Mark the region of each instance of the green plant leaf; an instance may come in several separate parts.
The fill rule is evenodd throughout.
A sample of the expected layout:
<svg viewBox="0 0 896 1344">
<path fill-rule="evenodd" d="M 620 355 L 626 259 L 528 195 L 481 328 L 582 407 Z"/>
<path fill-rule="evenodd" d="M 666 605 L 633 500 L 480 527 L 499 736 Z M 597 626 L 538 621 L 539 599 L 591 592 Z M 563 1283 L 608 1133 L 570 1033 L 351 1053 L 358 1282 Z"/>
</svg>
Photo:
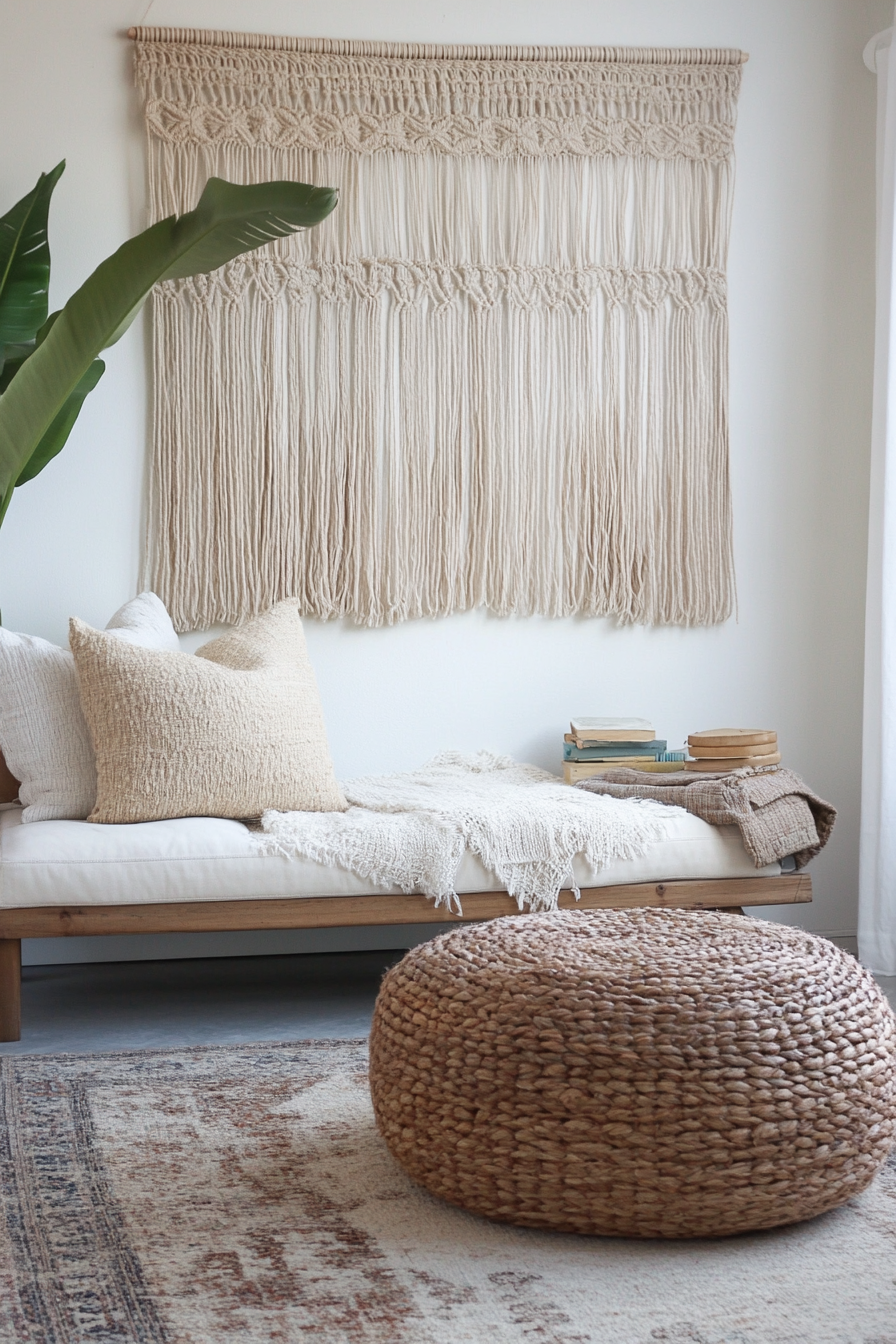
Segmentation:
<svg viewBox="0 0 896 1344">
<path fill-rule="evenodd" d="M 34 188 L 0 219 L 0 346 L 31 341 L 47 318 L 50 269 L 50 255 L 47 230 L 49 206 L 53 190 L 65 167 L 64 160 L 48 174 L 41 174 Z"/>
<path fill-rule="evenodd" d="M 35 345 L 34 341 L 12 344 L 0 348 L 0 394 L 4 391 L 23 363 L 33 352 Z"/>
<path fill-rule="evenodd" d="M 292 182 L 271 182 L 241 187 L 213 178 L 208 181 L 195 211 L 161 221 L 126 243 L 103 262 L 44 329 L 35 352 L 26 359 L 0 399 L 0 499 L 4 498 L 12 482 L 16 481 L 100 352 L 115 342 L 133 320 L 155 282 L 209 272 L 246 251 L 320 222 L 336 207 L 336 191 Z"/>
<path fill-rule="evenodd" d="M 34 478 L 63 448 L 78 416 L 86 396 L 95 388 L 105 370 L 105 362 L 98 358 L 88 369 L 53 421 L 15 482 L 17 487 Z"/>
<path fill-rule="evenodd" d="M 215 270 L 236 256 L 256 248 L 272 240 L 315 225 L 332 212 L 337 202 L 337 192 L 329 188 L 317 188 L 296 183 L 275 181 L 247 186 L 232 184 L 218 178 L 210 178 L 207 183 L 196 209 L 173 222 L 173 231 L 179 251 L 161 278 L 174 279 Z"/>
</svg>

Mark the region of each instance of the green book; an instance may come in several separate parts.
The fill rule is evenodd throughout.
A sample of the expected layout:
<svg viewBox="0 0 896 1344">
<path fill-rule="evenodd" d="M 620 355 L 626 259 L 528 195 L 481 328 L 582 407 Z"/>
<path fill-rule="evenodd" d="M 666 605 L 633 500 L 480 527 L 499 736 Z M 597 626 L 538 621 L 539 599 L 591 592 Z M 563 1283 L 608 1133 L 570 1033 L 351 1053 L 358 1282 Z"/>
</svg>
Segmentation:
<svg viewBox="0 0 896 1344">
<path fill-rule="evenodd" d="M 612 760 L 619 757 L 649 756 L 660 757 L 667 749 L 667 740 L 655 739 L 647 742 L 616 741 L 600 743 L 585 747 L 579 747 L 572 743 L 564 741 L 563 748 L 563 760 L 568 761 L 584 762 L 589 761 Z"/>
</svg>

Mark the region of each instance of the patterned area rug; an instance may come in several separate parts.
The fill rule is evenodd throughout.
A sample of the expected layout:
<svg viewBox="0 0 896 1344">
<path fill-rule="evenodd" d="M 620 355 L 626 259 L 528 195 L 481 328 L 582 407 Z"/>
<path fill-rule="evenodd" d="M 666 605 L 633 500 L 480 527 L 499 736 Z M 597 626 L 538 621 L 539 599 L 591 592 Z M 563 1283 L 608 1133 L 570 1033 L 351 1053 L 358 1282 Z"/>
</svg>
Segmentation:
<svg viewBox="0 0 896 1344">
<path fill-rule="evenodd" d="M 808 1224 L 719 1242 L 653 1243 L 554 1235 L 495 1225 L 440 1203 L 413 1185 L 393 1163 L 375 1131 L 366 1084 L 366 1048 L 362 1042 L 320 1042 L 2 1059 L 2 1228 L 0 1232 L 0 1340 L 42 1344 L 203 1344 L 227 1340 L 365 1344 L 743 1344 L 896 1344 L 896 1162 L 855 1202 Z"/>
</svg>

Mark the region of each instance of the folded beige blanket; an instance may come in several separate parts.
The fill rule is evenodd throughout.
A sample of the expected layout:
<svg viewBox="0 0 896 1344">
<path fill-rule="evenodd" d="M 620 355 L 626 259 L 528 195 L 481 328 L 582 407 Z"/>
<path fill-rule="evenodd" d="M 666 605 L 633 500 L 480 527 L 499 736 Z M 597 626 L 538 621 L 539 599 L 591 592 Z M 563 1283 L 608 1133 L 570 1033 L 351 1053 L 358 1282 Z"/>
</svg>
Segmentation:
<svg viewBox="0 0 896 1344">
<path fill-rule="evenodd" d="M 575 788 L 619 798 L 646 798 L 685 808 L 713 825 L 736 824 L 740 829 L 744 845 L 758 867 L 792 855 L 798 869 L 803 867 L 820 851 L 830 837 L 836 817 L 836 809 L 819 797 L 790 769 L 744 768 L 730 772 L 695 773 L 683 771 L 661 775 L 662 783 L 647 783 L 658 776 L 620 767 L 593 779 L 578 782 Z"/>
</svg>

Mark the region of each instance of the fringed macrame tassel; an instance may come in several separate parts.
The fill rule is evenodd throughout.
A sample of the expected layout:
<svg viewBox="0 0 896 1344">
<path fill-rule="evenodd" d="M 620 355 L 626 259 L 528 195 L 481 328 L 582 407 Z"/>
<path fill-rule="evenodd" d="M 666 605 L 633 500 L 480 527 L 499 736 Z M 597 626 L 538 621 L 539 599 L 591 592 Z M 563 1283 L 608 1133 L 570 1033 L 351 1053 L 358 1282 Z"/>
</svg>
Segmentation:
<svg viewBox="0 0 896 1344">
<path fill-rule="evenodd" d="M 247 304 L 214 279 L 168 285 L 156 295 L 156 456 L 153 462 L 150 535 L 165 541 L 151 549 L 146 577 L 183 627 L 235 620 L 296 594 L 307 613 L 326 618 L 348 614 L 371 626 L 483 605 L 498 613 L 611 614 L 624 621 L 702 623 L 725 619 L 733 599 L 725 423 L 706 387 L 725 378 L 726 320 L 710 298 L 686 308 L 669 298 L 653 307 L 610 306 L 600 292 L 581 310 L 456 302 L 435 314 L 427 302 L 402 305 L 391 296 L 268 296 Z"/>
</svg>

